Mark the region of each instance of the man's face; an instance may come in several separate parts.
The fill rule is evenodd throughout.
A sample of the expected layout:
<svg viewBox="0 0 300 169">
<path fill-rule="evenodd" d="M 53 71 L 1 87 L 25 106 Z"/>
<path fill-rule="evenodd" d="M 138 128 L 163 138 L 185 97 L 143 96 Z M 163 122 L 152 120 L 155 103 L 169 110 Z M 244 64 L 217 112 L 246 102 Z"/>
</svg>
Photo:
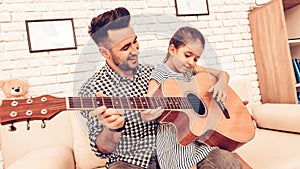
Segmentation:
<svg viewBox="0 0 300 169">
<path fill-rule="evenodd" d="M 128 25 L 128 27 L 120 29 L 113 30 L 109 30 L 108 33 L 108 37 L 110 38 L 111 42 L 110 47 L 111 45 L 111 47 L 108 52 L 109 53 L 107 59 L 109 65 L 113 70 L 126 71 L 130 71 L 134 69 L 138 66 L 138 63 L 139 45 L 137 41 L 137 37 L 132 27 Z"/>
</svg>

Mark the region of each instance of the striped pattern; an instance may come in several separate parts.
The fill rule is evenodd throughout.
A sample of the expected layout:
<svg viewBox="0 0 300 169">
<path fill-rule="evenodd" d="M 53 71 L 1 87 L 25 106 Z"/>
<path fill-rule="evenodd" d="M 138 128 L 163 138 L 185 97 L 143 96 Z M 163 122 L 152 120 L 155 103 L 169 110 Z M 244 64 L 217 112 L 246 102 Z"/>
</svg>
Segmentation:
<svg viewBox="0 0 300 169">
<path fill-rule="evenodd" d="M 182 81 L 187 82 L 191 80 L 194 74 L 193 70 L 189 71 L 184 74 L 178 73 L 173 71 L 164 64 L 160 64 L 162 65 L 158 65 L 154 71 L 152 73 L 150 77 L 154 79 L 160 84 L 165 80 L 168 78 L 175 78 Z"/>
<path fill-rule="evenodd" d="M 216 147 L 210 147 L 198 142 L 191 143 L 187 146 L 181 146 L 178 142 L 176 136 L 176 130 L 174 126 L 170 124 L 162 124 L 158 126 L 157 137 L 157 154 L 161 169 L 186 169 L 190 168 L 198 163 L 206 157 L 212 150 L 216 149 Z M 152 73 L 151 78 L 156 80 L 161 83 L 168 78 L 175 78 L 186 82 L 191 80 L 194 74 L 192 70 L 184 74 L 177 73 L 168 68 L 165 64 L 161 64 Z"/>
</svg>

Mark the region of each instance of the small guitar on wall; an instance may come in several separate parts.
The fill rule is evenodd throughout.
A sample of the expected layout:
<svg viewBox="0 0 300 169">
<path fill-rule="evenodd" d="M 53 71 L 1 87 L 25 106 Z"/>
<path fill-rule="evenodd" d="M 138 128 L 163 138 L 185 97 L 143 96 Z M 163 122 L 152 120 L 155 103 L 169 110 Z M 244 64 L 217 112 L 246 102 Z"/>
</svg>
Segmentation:
<svg viewBox="0 0 300 169">
<path fill-rule="evenodd" d="M 70 97 L 60 98 L 49 95 L 44 95 L 32 98 L 15 100 L 3 100 L 0 109 L 0 123 L 3 125 L 22 121 L 39 120 L 49 120 L 59 113 L 65 110 L 93 110 L 98 107 L 104 105 L 109 108 L 124 109 L 133 109 L 137 110 L 144 109 L 153 109 L 161 107 L 166 111 L 156 120 L 161 123 L 171 123 L 177 128 L 177 139 L 180 144 L 184 146 L 196 140 L 199 140 L 209 145 L 218 147 L 232 151 L 249 141 L 254 137 L 254 132 L 255 128 L 251 116 L 241 100 L 233 90 L 228 85 L 226 89 L 228 97 L 226 103 L 218 102 L 207 91 L 217 80 L 206 73 L 198 73 L 191 82 L 182 82 L 175 79 L 168 79 L 162 84 L 161 89 L 156 92 L 152 97 Z"/>
</svg>

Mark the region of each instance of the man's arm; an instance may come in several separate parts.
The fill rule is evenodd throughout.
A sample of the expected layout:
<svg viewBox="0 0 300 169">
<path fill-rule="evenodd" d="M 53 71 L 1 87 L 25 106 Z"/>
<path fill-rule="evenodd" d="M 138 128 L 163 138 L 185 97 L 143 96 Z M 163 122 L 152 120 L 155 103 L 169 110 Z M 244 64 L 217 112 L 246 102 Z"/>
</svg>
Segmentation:
<svg viewBox="0 0 300 169">
<path fill-rule="evenodd" d="M 99 134 L 96 139 L 96 143 L 98 150 L 104 154 L 109 154 L 115 150 L 120 140 L 120 136 L 122 135 L 122 131 L 117 130 L 120 129 L 125 125 L 125 122 L 124 113 L 115 109 L 108 109 L 104 106 L 101 106 L 94 111 L 89 114 L 92 116 L 97 116 L 97 119 L 105 126 L 101 132 Z"/>
<path fill-rule="evenodd" d="M 122 132 L 118 132 L 114 130 L 108 130 L 111 129 L 116 129 L 122 127 L 125 123 L 124 116 L 124 112 L 119 112 L 114 109 L 107 109 L 104 105 L 91 112 L 87 111 L 81 111 L 81 114 L 87 119 L 87 123 L 89 131 L 89 136 L 91 143 L 92 150 L 99 156 L 106 158 L 110 153 L 114 151 L 118 144 Z M 92 86 L 93 82 L 92 80 L 97 78 L 96 76 L 95 78 L 91 78 L 80 88 L 79 96 L 84 97 L 94 97 L 95 94 L 98 97 L 105 97 L 105 95 L 100 92 L 96 93 L 94 90 L 90 90 L 88 86 Z"/>
<path fill-rule="evenodd" d="M 122 133 L 120 132 L 113 132 L 109 129 L 106 126 L 102 131 L 97 137 L 96 142 L 97 148 L 98 146 L 99 151 L 106 155 L 112 153 L 116 148 L 119 142 L 120 137 Z"/>
</svg>

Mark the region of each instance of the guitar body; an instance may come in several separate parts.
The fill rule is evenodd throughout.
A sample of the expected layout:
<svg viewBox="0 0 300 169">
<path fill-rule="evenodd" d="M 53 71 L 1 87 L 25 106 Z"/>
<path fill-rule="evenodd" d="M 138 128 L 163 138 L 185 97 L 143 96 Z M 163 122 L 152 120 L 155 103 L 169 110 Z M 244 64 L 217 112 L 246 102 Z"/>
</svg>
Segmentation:
<svg viewBox="0 0 300 169">
<path fill-rule="evenodd" d="M 191 82 L 182 82 L 172 78 L 165 80 L 161 87 L 161 92 L 164 97 L 187 97 L 193 108 L 192 109 L 178 110 L 165 110 L 158 120 L 161 123 L 171 123 L 176 127 L 177 133 L 177 139 L 180 144 L 184 146 L 189 144 L 195 140 L 199 140 L 204 143 L 211 146 L 216 146 L 227 150 L 232 151 L 249 141 L 254 137 L 255 129 L 251 116 L 244 104 L 237 94 L 228 85 L 226 88 L 226 93 L 228 97 L 225 103 L 229 116 L 226 116 L 222 109 L 219 105 L 217 101 L 213 98 L 211 93 L 207 92 L 216 82 L 217 79 L 207 73 L 198 73 Z"/>
</svg>

